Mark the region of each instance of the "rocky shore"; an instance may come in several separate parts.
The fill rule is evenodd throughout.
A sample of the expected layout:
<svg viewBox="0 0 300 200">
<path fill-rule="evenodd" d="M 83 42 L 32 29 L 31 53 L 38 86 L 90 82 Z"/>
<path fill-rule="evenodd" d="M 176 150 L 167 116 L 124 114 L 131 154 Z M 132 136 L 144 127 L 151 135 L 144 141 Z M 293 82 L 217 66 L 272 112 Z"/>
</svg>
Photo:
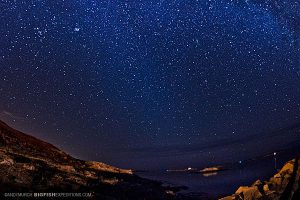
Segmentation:
<svg viewBox="0 0 300 200">
<path fill-rule="evenodd" d="M 280 171 L 267 181 L 263 181 L 259 180 L 255 181 L 251 186 L 242 186 L 238 188 L 235 194 L 219 199 L 222 200 L 300 200 L 300 159 L 294 159 L 289 161 L 284 165 Z"/>
</svg>

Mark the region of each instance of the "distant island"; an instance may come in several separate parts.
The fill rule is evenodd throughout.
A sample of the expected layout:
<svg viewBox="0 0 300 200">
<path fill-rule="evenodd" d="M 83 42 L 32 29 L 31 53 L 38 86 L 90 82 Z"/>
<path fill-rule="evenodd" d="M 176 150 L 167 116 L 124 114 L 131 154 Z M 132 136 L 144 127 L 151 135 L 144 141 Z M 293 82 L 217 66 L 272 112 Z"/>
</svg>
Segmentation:
<svg viewBox="0 0 300 200">
<path fill-rule="evenodd" d="M 199 173 L 206 174 L 213 173 L 224 170 L 226 169 L 222 166 L 212 166 L 214 167 L 209 167 L 201 169 L 189 167 L 185 169 L 168 169 L 165 171 L 170 172 L 182 172 L 195 173 Z"/>
</svg>

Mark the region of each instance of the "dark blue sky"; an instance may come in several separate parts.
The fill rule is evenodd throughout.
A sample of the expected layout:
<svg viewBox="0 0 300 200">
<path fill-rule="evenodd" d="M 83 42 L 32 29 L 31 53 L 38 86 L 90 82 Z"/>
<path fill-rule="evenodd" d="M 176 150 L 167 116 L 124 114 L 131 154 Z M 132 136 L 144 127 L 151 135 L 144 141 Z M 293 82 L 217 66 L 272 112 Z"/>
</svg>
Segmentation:
<svg viewBox="0 0 300 200">
<path fill-rule="evenodd" d="M 0 69 L 0 118 L 13 126 L 52 143 L 80 158 L 103 161 L 123 167 L 147 168 L 179 167 L 193 164 L 214 163 L 239 160 L 279 148 L 300 138 L 293 135 L 283 143 L 280 135 L 271 141 L 267 139 L 259 140 L 257 135 L 270 136 L 271 132 L 298 122 L 300 110 L 300 2 L 295 0 L 273 1 L 255 0 L 237 1 L 233 0 L 149 1 L 133 0 L 129 1 L 71 0 L 58 1 L 46 0 L 3 0 L 0 4 Z M 257 150 L 258 143 L 269 148 Z"/>
</svg>

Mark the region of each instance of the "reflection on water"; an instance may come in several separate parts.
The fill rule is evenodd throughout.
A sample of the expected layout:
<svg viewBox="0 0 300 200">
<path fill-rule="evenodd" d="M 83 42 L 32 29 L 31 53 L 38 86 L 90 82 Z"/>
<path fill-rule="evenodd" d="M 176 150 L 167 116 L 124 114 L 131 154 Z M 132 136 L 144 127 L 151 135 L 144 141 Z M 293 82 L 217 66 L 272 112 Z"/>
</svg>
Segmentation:
<svg viewBox="0 0 300 200">
<path fill-rule="evenodd" d="M 267 180 L 271 177 L 277 172 L 276 168 L 281 168 L 285 162 L 299 155 L 298 152 L 293 151 L 295 152 L 291 152 L 279 155 L 279 154 L 261 158 L 252 162 L 242 163 L 236 165 L 232 165 L 230 169 L 222 171 L 203 174 L 201 173 L 173 172 L 159 171 L 145 172 L 141 172 L 137 174 L 141 176 L 147 178 L 161 181 L 167 184 L 178 186 L 186 186 L 190 189 L 184 192 L 203 192 L 207 193 L 210 197 L 219 197 L 227 195 L 232 194 L 237 190 L 239 186 L 246 185 L 250 185 L 258 179 L 263 180 Z"/>
<path fill-rule="evenodd" d="M 206 177 L 215 176 L 219 173 L 215 172 L 210 172 L 212 173 L 204 173 L 203 176 Z"/>
</svg>

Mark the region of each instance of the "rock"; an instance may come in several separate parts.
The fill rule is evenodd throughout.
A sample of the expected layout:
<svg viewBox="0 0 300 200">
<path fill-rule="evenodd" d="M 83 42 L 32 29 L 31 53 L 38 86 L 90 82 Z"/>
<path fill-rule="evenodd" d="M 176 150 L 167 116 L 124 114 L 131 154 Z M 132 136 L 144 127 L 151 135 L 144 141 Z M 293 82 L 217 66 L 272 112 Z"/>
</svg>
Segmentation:
<svg viewBox="0 0 300 200">
<path fill-rule="evenodd" d="M 115 178 L 111 178 L 113 179 L 104 179 L 103 182 L 104 183 L 112 185 L 117 185 L 115 184 L 119 183 L 119 180 Z"/>
<path fill-rule="evenodd" d="M 292 160 L 286 163 L 283 167 L 279 172 L 279 174 L 291 174 L 293 172 L 295 161 L 295 159 Z"/>
<path fill-rule="evenodd" d="M 244 200 L 248 200 L 257 199 L 262 197 L 262 195 L 258 189 L 258 187 L 256 186 L 246 187 L 248 186 L 243 186 L 239 188 L 235 193 L 237 196 L 241 196 Z"/>
<path fill-rule="evenodd" d="M 274 176 L 275 179 L 281 179 L 282 178 L 280 173 L 276 174 Z"/>
<path fill-rule="evenodd" d="M 86 177 L 95 179 L 96 178 L 97 178 L 96 174 L 94 172 L 86 171 L 85 170 L 84 174 Z"/>
<path fill-rule="evenodd" d="M 133 174 L 132 171 L 133 170 L 128 170 L 122 169 L 108 165 L 104 163 L 92 161 L 90 161 L 86 162 L 86 163 L 88 167 L 88 168 L 93 169 L 99 171 L 104 171 L 116 173 Z"/>
<path fill-rule="evenodd" d="M 267 193 L 270 191 L 268 184 L 265 184 L 263 187 L 264 192 Z"/>
<path fill-rule="evenodd" d="M 263 184 L 261 181 L 262 180 L 258 180 L 256 181 L 251 185 L 254 186 L 259 186 Z"/>
<path fill-rule="evenodd" d="M 63 171 L 70 172 L 76 172 L 75 168 L 73 166 L 67 165 L 59 165 L 59 167 L 58 168 Z"/>
<path fill-rule="evenodd" d="M 300 193 L 300 185 L 299 187 L 300 179 L 300 170 L 299 166 L 300 164 L 299 159 L 294 159 L 287 162 L 278 173 L 273 176 L 269 181 L 265 182 L 266 184 L 259 180 L 253 183 L 251 187 L 244 186 L 239 188 L 234 195 L 222 198 L 222 200 L 232 199 L 237 200 L 257 200 L 264 199 L 268 200 L 291 199 L 296 200 L 298 197 L 293 198 L 294 195 Z"/>
<path fill-rule="evenodd" d="M 235 200 L 235 197 L 233 196 L 226 196 L 228 197 L 224 197 L 218 200 Z"/>
<path fill-rule="evenodd" d="M 23 164 L 23 168 L 26 170 L 33 171 L 36 169 L 35 166 L 28 164 Z"/>
<path fill-rule="evenodd" d="M 14 160 L 10 158 L 6 158 L 8 159 L 4 159 L 4 160 L 0 162 L 0 165 L 13 165 L 14 164 Z"/>
</svg>

